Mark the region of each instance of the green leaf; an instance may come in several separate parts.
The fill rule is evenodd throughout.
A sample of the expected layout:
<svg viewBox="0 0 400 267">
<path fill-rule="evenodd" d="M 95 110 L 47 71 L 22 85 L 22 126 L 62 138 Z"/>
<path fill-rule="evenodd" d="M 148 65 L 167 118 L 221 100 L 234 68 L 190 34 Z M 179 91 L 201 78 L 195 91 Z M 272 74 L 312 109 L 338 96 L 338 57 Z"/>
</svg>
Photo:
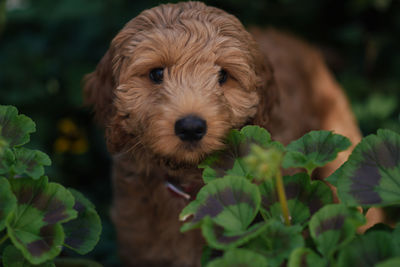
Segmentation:
<svg viewBox="0 0 400 267">
<path fill-rule="evenodd" d="M 296 248 L 304 246 L 304 240 L 301 234 L 302 228 L 299 226 L 285 226 L 280 222 L 276 220 L 268 220 L 266 229 L 258 237 L 251 240 L 245 247 L 260 254 L 265 256 L 268 260 L 269 266 L 280 266 L 284 260 L 288 258 L 291 252 Z"/>
<path fill-rule="evenodd" d="M 292 224 L 306 224 L 312 215 L 325 205 L 332 203 L 332 193 L 329 187 L 323 181 L 312 181 L 310 184 L 310 177 L 305 173 L 299 173 L 293 176 L 284 176 L 283 179 L 288 206 Z M 274 218 L 280 220 L 282 217 L 281 207 L 275 185 L 272 181 L 266 181 L 259 186 L 261 194 L 261 212 L 265 218 Z"/>
<path fill-rule="evenodd" d="M 222 227 L 218 225 L 213 223 L 209 217 L 206 217 L 202 225 L 202 234 L 211 248 L 222 250 L 226 250 L 234 248 L 242 245 L 254 238 L 264 231 L 267 225 L 264 223 L 259 223 L 252 226 L 248 229 L 243 231 L 227 231 Z"/>
<path fill-rule="evenodd" d="M 341 247 L 353 239 L 356 233 L 357 228 L 365 223 L 365 217 L 355 208 L 349 208 L 341 204 L 332 204 L 324 207 L 314 214 L 309 223 L 310 233 L 319 251 L 326 257 L 330 257 Z"/>
<path fill-rule="evenodd" d="M 3 254 L 3 263 L 4 267 L 55 267 L 54 263 L 48 262 L 42 264 L 36 265 L 31 264 L 28 260 L 25 259 L 22 253 L 18 249 L 13 246 L 7 246 L 4 251 Z"/>
<path fill-rule="evenodd" d="M 1 155 L 0 156 L 0 174 L 4 175 L 8 175 L 12 169 L 12 167 L 15 162 L 15 158 L 14 154 L 12 150 L 8 148 L 7 148 L 3 150 L 3 154 Z"/>
<path fill-rule="evenodd" d="M 254 176 L 248 166 L 244 163 L 243 158 L 247 156 L 250 152 L 250 148 L 252 144 L 256 144 L 264 148 L 273 147 L 277 149 L 283 150 L 283 146 L 277 142 L 272 142 L 270 135 L 267 130 L 258 126 L 246 126 L 239 131 L 237 130 L 231 130 L 226 139 L 226 149 L 223 151 L 218 151 L 209 157 L 199 165 L 199 168 L 203 168 L 203 179 L 205 183 L 207 183 L 217 178 L 220 178 L 226 175 L 239 176 L 244 176 L 251 179 Z"/>
<path fill-rule="evenodd" d="M 330 181 L 337 181 L 338 194 L 341 201 L 349 205 L 356 206 L 360 205 L 364 207 L 368 207 L 372 205 L 383 206 L 400 203 L 400 135 L 389 130 L 378 130 L 377 135 L 370 135 L 364 138 L 356 147 L 347 161 L 327 179 Z"/>
<path fill-rule="evenodd" d="M 51 165 L 51 161 L 49 157 L 44 153 L 40 151 L 36 150 L 32 150 L 21 147 L 21 148 L 14 148 L 15 157 L 16 161 L 13 167 L 13 171 L 17 174 L 21 175 L 22 174 L 26 174 L 34 179 L 38 179 L 44 175 L 44 167 L 42 166 L 47 166 Z"/>
<path fill-rule="evenodd" d="M 6 106 L 0 105 L 0 137 L 7 143 L 9 147 L 19 146 L 29 142 L 29 134 L 35 131 L 35 123 L 29 118 L 24 115 L 18 115 L 18 111 L 15 107 L 11 106 Z"/>
<path fill-rule="evenodd" d="M 199 192 L 195 200 L 183 209 L 180 215 L 180 220 L 186 220 L 188 217 L 193 216 L 192 220 L 182 226 L 181 231 L 186 231 L 200 226 L 205 217 L 210 217 L 213 222 L 223 227 L 226 231 L 236 232 L 245 231 L 258 212 L 260 205 L 260 194 L 257 186 L 251 183 L 244 178 L 232 176 L 228 176 L 221 179 L 217 179 L 206 184 Z"/>
<path fill-rule="evenodd" d="M 214 260 L 207 265 L 207 267 L 264 267 L 268 266 L 268 262 L 266 258 L 260 255 L 249 250 L 243 249 L 233 249 L 226 252 L 223 257 Z"/>
<path fill-rule="evenodd" d="M 309 248 L 301 247 L 292 251 L 291 255 L 290 255 L 288 263 L 288 267 L 325 267 L 329 266 L 327 260 L 323 258 L 322 258 L 312 250 Z"/>
<path fill-rule="evenodd" d="M 69 221 L 77 216 L 77 212 L 73 209 L 74 203 L 74 199 L 71 193 L 59 184 L 55 183 L 48 183 L 47 177 L 43 177 L 37 180 L 33 180 L 29 178 L 10 179 L 11 188 L 17 199 L 17 207 L 8 217 L 6 223 L 8 233 L 13 243 L 31 263 L 36 264 L 42 263 L 53 258 L 59 254 L 64 240 L 64 232 L 61 223 Z"/>
<path fill-rule="evenodd" d="M 390 233 L 383 231 L 375 231 L 364 234 L 358 237 L 340 250 L 338 261 L 338 266 L 375 266 L 379 263 L 382 263 L 391 258 L 397 256 L 395 250 L 394 246 L 392 244 L 392 237 Z"/>
<path fill-rule="evenodd" d="M 0 177 L 0 233 L 5 227 L 5 223 L 6 219 L 11 212 L 15 209 L 17 202 L 16 198 L 11 190 L 11 187 L 7 179 L 3 177 Z"/>
<path fill-rule="evenodd" d="M 69 190 L 75 198 L 74 210 L 78 213 L 78 217 L 75 219 L 63 224 L 64 231 L 66 237 L 64 242 L 67 247 L 72 249 L 80 254 L 86 254 L 92 250 L 98 242 L 100 237 L 102 227 L 100 218 L 95 209 L 95 206 L 86 198 L 79 192 L 70 188 Z"/>
<path fill-rule="evenodd" d="M 351 144 L 347 138 L 341 135 L 335 134 L 329 131 L 311 131 L 299 139 L 292 142 L 286 147 L 287 151 L 282 164 L 284 168 L 298 167 L 305 168 L 310 175 L 315 168 L 323 166 L 336 158 L 339 152 L 347 149 Z"/>
</svg>

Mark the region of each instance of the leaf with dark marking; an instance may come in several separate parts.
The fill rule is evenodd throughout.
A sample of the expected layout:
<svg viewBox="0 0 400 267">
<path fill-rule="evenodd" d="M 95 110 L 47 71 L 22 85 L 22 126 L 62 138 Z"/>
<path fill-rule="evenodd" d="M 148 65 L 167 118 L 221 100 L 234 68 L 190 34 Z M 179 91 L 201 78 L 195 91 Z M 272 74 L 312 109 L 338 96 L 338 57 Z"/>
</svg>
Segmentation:
<svg viewBox="0 0 400 267">
<path fill-rule="evenodd" d="M 11 187 L 7 179 L 3 177 L 0 177 L 0 233 L 5 227 L 5 225 L 6 219 L 11 212 L 15 209 L 17 202 L 17 201 L 12 191 L 11 192 Z"/>
<path fill-rule="evenodd" d="M 365 223 L 365 217 L 355 208 L 350 208 L 340 204 L 332 204 L 324 207 L 314 214 L 309 223 L 310 233 L 317 246 L 317 249 L 326 257 L 331 257 L 336 251 L 354 238 L 357 228 Z"/>
<path fill-rule="evenodd" d="M 180 219 L 184 221 L 188 218 L 192 217 L 190 221 L 182 226 L 181 231 L 186 231 L 200 226 L 205 217 L 209 217 L 215 223 L 223 227 L 228 231 L 237 232 L 246 230 L 258 212 L 260 205 L 260 194 L 257 186 L 251 183 L 244 178 L 232 176 L 228 176 L 223 179 L 217 179 L 206 184 L 199 192 L 195 200 L 183 209 L 180 215 Z"/>
<path fill-rule="evenodd" d="M 67 247 L 72 249 L 80 254 L 86 254 L 92 250 L 98 242 L 100 237 L 101 231 L 101 222 L 100 218 L 97 213 L 93 204 L 79 192 L 70 188 L 69 190 L 75 198 L 74 210 L 78 213 L 78 217 L 75 219 L 65 223 L 63 225 L 66 237 L 65 242 L 64 242 Z"/>
<path fill-rule="evenodd" d="M 311 249 L 309 248 L 302 247 L 294 250 L 291 254 L 289 258 L 288 265 L 288 267 L 325 267 L 329 266 L 327 260 L 323 258 L 322 258 Z"/>
<path fill-rule="evenodd" d="M 214 260 L 207 265 L 207 267 L 265 267 L 269 266 L 266 258 L 261 255 L 246 249 L 233 249 L 226 252 L 223 257 Z"/>
<path fill-rule="evenodd" d="M 0 174 L 8 176 L 12 167 L 15 162 L 15 156 L 12 149 L 7 148 L 2 151 L 2 155 L 0 150 Z"/>
<path fill-rule="evenodd" d="M 224 250 L 235 248 L 242 245 L 246 243 L 250 240 L 258 236 L 262 232 L 264 231 L 267 225 L 264 222 L 253 225 L 246 230 L 242 231 L 227 231 L 222 227 L 218 225 L 213 223 L 209 217 L 206 217 L 202 224 L 202 233 L 207 242 L 209 246 L 215 249 Z"/>
<path fill-rule="evenodd" d="M 338 194 L 341 201 L 349 205 L 356 206 L 360 205 L 366 207 L 373 205 L 383 206 L 400 203 L 400 135 L 390 130 L 378 130 L 377 135 L 370 135 L 366 137 L 358 144 L 349 158 L 338 170 L 327 179 L 330 183 L 337 184 Z"/>
<path fill-rule="evenodd" d="M 4 267 L 55 267 L 54 263 L 50 262 L 42 263 L 44 264 L 35 265 L 31 264 L 28 260 L 25 259 L 21 251 L 20 251 L 16 248 L 13 246 L 9 246 L 4 249 L 3 256 L 3 263 Z"/>
<path fill-rule="evenodd" d="M 396 251 L 395 247 L 391 244 L 393 239 L 390 233 L 383 231 L 373 231 L 359 236 L 354 240 L 340 250 L 338 258 L 338 262 L 337 266 L 376 266 L 380 263 L 384 263 L 388 260 L 399 255 Z M 391 266 L 398 266 L 396 265 L 388 265 Z"/>
<path fill-rule="evenodd" d="M 284 260 L 289 258 L 290 253 L 296 248 L 304 246 L 304 241 L 302 235 L 301 236 L 302 227 L 298 226 L 285 226 L 280 222 L 273 219 L 268 221 L 265 230 L 257 237 L 252 240 L 244 247 L 265 256 L 268 260 L 269 266 L 281 266 Z"/>
<path fill-rule="evenodd" d="M 28 142 L 29 142 L 29 134 L 35 131 L 35 123 L 29 118 L 24 115 L 18 115 L 18 111 L 15 107 L 11 106 L 6 106 L 0 105 L 0 135 L 1 139 L 7 143 L 8 147 L 20 146 Z"/>
<path fill-rule="evenodd" d="M 14 173 L 19 175 L 24 174 L 28 175 L 34 179 L 40 178 L 44 173 L 44 167 L 42 166 L 47 166 L 51 165 L 51 161 L 49 157 L 44 153 L 40 151 L 36 150 L 32 150 L 20 147 L 22 148 L 14 148 L 15 158 L 16 162 L 13 168 Z"/>
<path fill-rule="evenodd" d="M 13 243 L 24 255 L 31 263 L 36 264 L 42 263 L 57 256 L 60 252 L 64 239 L 64 232 L 61 223 L 69 221 L 77 216 L 77 212 L 73 209 L 74 203 L 74 199 L 71 193 L 59 184 L 55 183 L 48 183 L 47 177 L 43 177 L 37 180 L 33 180 L 29 178 L 10 179 L 11 188 L 17 199 L 17 206 L 14 210 L 8 217 L 6 223 L 8 233 Z"/>
<path fill-rule="evenodd" d="M 210 156 L 198 166 L 203 169 L 203 179 L 205 183 L 207 183 L 217 178 L 220 178 L 226 175 L 239 176 L 250 178 L 254 177 L 249 167 L 244 163 L 243 158 L 247 156 L 250 152 L 250 148 L 253 143 L 265 148 L 273 147 L 277 149 L 283 150 L 283 147 L 280 143 L 272 141 L 270 135 L 267 130 L 258 126 L 246 126 L 239 131 L 237 130 L 231 130 L 226 139 L 226 149 L 222 151 L 219 151 Z"/>
<path fill-rule="evenodd" d="M 282 164 L 284 168 L 293 168 L 291 167 L 305 168 L 310 175 L 315 168 L 323 166 L 336 158 L 338 153 L 347 149 L 352 143 L 345 137 L 341 135 L 335 134 L 329 131 L 311 131 L 303 136 L 299 139 L 292 142 L 286 147 L 287 152 L 285 156 Z"/>
<path fill-rule="evenodd" d="M 285 176 L 283 179 L 290 217 L 292 224 L 304 224 L 308 223 L 308 219 L 316 212 L 325 205 L 332 203 L 332 193 L 329 187 L 323 181 L 314 181 L 310 182 L 309 176 L 305 173 L 299 173 L 293 176 Z M 261 212 L 265 218 L 274 218 L 280 220 L 282 219 L 282 211 L 275 185 L 272 181 L 264 181 L 259 187 L 261 194 Z"/>
</svg>

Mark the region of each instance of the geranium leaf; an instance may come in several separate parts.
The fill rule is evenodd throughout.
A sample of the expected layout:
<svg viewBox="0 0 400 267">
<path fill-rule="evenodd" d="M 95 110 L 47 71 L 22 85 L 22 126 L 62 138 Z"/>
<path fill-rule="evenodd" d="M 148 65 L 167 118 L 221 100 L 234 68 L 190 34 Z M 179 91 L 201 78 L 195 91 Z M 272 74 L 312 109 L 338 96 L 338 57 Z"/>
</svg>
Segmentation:
<svg viewBox="0 0 400 267">
<path fill-rule="evenodd" d="M 294 250 L 291 254 L 288 263 L 288 267 L 325 267 L 329 266 L 327 260 L 323 258 L 322 258 L 312 250 L 309 248 L 302 247 Z"/>
<path fill-rule="evenodd" d="M 375 266 L 379 263 L 383 264 L 386 260 L 395 257 L 400 255 L 396 254 L 395 248 L 392 244 L 392 237 L 390 233 L 383 231 L 373 231 L 359 236 L 354 240 L 340 250 L 337 266 Z M 396 265 L 390 265 L 393 266 L 398 266 Z"/>
<path fill-rule="evenodd" d="M 226 252 L 223 257 L 214 260 L 207 265 L 207 267 L 264 267 L 268 266 L 268 262 L 266 258 L 256 253 L 249 250 L 243 249 L 233 249 Z"/>
<path fill-rule="evenodd" d="M 19 146 L 24 144 L 29 141 L 29 134 L 35 131 L 35 123 L 29 118 L 24 115 L 18 115 L 18 110 L 12 106 L 8 106 L 0 105 L 0 137 L 7 143 L 9 147 Z"/>
<path fill-rule="evenodd" d="M 309 223 L 310 233 L 317 246 L 317 248 L 324 256 L 328 257 L 332 256 L 335 251 L 353 239 L 356 233 L 357 228 L 365 223 L 365 217 L 355 208 L 350 208 L 340 204 L 331 204 L 324 207 L 314 214 Z"/>
<path fill-rule="evenodd" d="M 55 267 L 54 263 L 50 262 L 42 263 L 44 264 L 34 265 L 29 262 L 29 261 L 25 259 L 22 253 L 18 249 L 13 246 L 8 246 L 4 249 L 3 256 L 3 263 L 4 267 Z"/>
<path fill-rule="evenodd" d="M 11 190 L 11 187 L 7 179 L 3 177 L 0 177 L 0 233 L 5 227 L 5 225 L 6 219 L 11 212 L 15 209 L 17 202 L 16 198 Z"/>
<path fill-rule="evenodd" d="M 202 231 L 203 235 L 210 247 L 215 249 L 226 250 L 234 248 L 242 245 L 254 238 L 264 231 L 267 225 L 264 223 L 259 223 L 252 226 L 248 229 L 244 231 L 236 231 L 234 232 L 230 231 L 226 231 L 223 227 L 213 223 L 211 219 L 208 216 L 204 221 L 202 225 Z"/>
<path fill-rule="evenodd" d="M 292 142 L 286 147 L 287 151 L 282 164 L 284 168 L 298 167 L 305 168 L 310 175 L 315 168 L 323 166 L 336 158 L 339 152 L 347 149 L 351 144 L 347 138 L 341 135 L 335 134 L 329 131 L 311 131 L 299 139 Z"/>
<path fill-rule="evenodd" d="M 325 205 L 332 203 L 332 193 L 329 187 L 321 181 L 312 181 L 310 184 L 310 177 L 305 173 L 299 173 L 293 176 L 287 176 L 283 177 L 284 186 L 288 204 L 289 212 L 292 224 L 305 224 L 312 215 Z M 280 204 L 275 185 L 272 181 L 266 181 L 259 186 L 261 194 L 261 211 L 265 218 L 269 218 L 282 219 L 282 213 Z"/>
<path fill-rule="evenodd" d="M 349 205 L 356 206 L 360 205 L 366 207 L 373 205 L 384 206 L 382 205 L 400 204 L 400 135 L 389 130 L 378 130 L 377 135 L 370 135 L 364 138 L 356 147 L 346 163 L 345 163 L 327 180 L 332 181 L 337 181 L 337 187 L 340 200 Z"/>
<path fill-rule="evenodd" d="M 248 166 L 243 162 L 243 158 L 247 156 L 250 152 L 250 148 L 252 144 L 256 144 L 264 148 L 273 147 L 283 150 L 283 146 L 277 142 L 273 142 L 268 131 L 258 126 L 246 126 L 239 131 L 237 130 L 231 130 L 226 139 L 226 149 L 223 151 L 218 151 L 209 157 L 199 165 L 199 168 L 203 168 L 203 179 L 205 183 L 229 174 L 235 176 L 244 176 L 248 178 L 254 176 Z"/>
<path fill-rule="evenodd" d="M 296 248 L 304 246 L 304 240 L 301 234 L 302 228 L 299 226 L 285 226 L 280 222 L 276 220 L 269 220 L 265 229 L 258 237 L 251 240 L 245 247 L 260 254 L 265 256 L 268 260 L 269 266 L 280 266 L 284 260 L 288 258 L 291 252 Z"/>
<path fill-rule="evenodd" d="M 243 177 L 228 176 L 221 179 L 217 179 L 206 184 L 199 192 L 195 200 L 183 209 L 180 215 L 180 220 L 184 220 L 193 215 L 191 221 L 182 226 L 181 230 L 185 231 L 199 226 L 205 217 L 210 217 L 214 223 L 224 227 L 228 231 L 234 232 L 245 231 L 258 212 L 260 205 L 260 194 L 257 186 L 251 183 Z"/>
<path fill-rule="evenodd" d="M 51 161 L 49 157 L 44 153 L 40 151 L 36 150 L 27 149 L 22 147 L 14 149 L 15 157 L 15 165 L 13 166 L 13 170 L 17 175 L 25 174 L 33 178 L 33 179 L 37 179 L 44 175 L 44 167 L 42 166 L 47 166 L 51 165 Z"/>
<path fill-rule="evenodd" d="M 17 199 L 17 206 L 14 210 L 8 217 L 6 223 L 8 233 L 13 243 L 32 264 L 39 264 L 51 259 L 59 254 L 64 240 L 64 232 L 61 223 L 69 221 L 77 216 L 77 212 L 73 209 L 74 203 L 74 199 L 71 193 L 59 184 L 55 183 L 48 183 L 47 177 L 43 177 L 37 180 L 33 180 L 29 178 L 9 179 L 12 190 Z"/>
<path fill-rule="evenodd" d="M 64 242 L 67 247 L 72 249 L 80 254 L 86 254 L 92 250 L 98 242 L 100 237 L 101 231 L 101 222 L 100 218 L 97 213 L 93 204 L 79 192 L 70 188 L 69 190 L 75 198 L 74 210 L 79 214 L 77 218 L 63 224 L 64 231 L 66 236 L 66 238 Z"/>
<path fill-rule="evenodd" d="M 4 175 L 8 175 L 9 174 L 12 167 L 15 162 L 15 158 L 14 154 L 12 150 L 8 148 L 7 148 L 3 150 L 2 155 L 0 153 L 0 174 Z"/>
</svg>

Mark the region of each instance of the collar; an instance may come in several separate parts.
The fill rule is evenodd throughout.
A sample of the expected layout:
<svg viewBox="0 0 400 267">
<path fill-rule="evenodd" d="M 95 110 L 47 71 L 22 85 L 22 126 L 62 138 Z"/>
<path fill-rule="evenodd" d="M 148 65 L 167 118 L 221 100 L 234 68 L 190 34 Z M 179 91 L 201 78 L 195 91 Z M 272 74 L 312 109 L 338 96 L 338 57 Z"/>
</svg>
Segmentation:
<svg viewBox="0 0 400 267">
<path fill-rule="evenodd" d="M 194 200 L 195 198 L 196 190 L 195 190 L 197 186 L 193 183 L 194 184 L 183 185 L 178 182 L 177 183 L 177 179 L 166 174 L 166 178 L 165 185 L 167 189 L 173 196 L 177 197 L 182 198 L 188 201 L 190 200 Z"/>
</svg>

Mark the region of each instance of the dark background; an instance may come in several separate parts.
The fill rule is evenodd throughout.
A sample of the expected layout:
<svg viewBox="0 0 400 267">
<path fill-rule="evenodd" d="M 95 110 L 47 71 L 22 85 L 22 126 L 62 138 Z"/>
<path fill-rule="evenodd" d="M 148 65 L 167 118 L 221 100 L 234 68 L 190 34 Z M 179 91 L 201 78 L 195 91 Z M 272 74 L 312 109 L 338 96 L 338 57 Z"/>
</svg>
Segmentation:
<svg viewBox="0 0 400 267">
<path fill-rule="evenodd" d="M 103 232 L 101 240 L 95 250 L 87 256 L 109 266 L 119 266 L 116 254 L 115 234 L 109 219 L 111 196 L 109 158 L 106 151 L 102 131 L 92 122 L 90 111 L 82 106 L 82 77 L 93 70 L 113 38 L 125 23 L 145 9 L 167 1 L 89 0 L 0 0 L 0 103 L 13 105 L 36 122 L 38 131 L 32 135 L 29 147 L 42 150 L 50 155 L 54 164 L 46 170 L 51 179 L 80 190 L 94 202 L 103 221 Z M 219 7 L 235 15 L 246 25 L 272 26 L 291 32 L 316 45 L 322 50 L 330 67 L 348 94 L 364 135 L 375 133 L 378 128 L 388 128 L 400 132 L 400 0 L 256 0 L 212 0 L 205 3 Z M 65 255 L 73 255 L 66 251 Z"/>
</svg>

